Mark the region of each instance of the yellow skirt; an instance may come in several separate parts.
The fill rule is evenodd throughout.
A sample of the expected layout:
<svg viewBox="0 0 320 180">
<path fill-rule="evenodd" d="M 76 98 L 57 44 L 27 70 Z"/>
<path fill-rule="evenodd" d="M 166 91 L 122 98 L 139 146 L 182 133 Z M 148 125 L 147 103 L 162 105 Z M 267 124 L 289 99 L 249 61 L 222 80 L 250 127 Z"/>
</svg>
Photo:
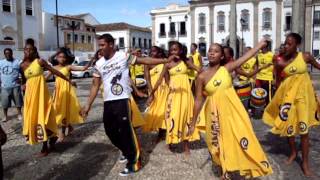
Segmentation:
<svg viewBox="0 0 320 180">
<path fill-rule="evenodd" d="M 63 126 L 67 126 L 71 124 L 79 124 L 83 123 L 83 119 L 80 115 L 81 108 L 77 97 L 76 94 L 75 88 L 68 82 L 60 78 L 56 78 L 56 86 L 54 96 L 54 107 L 56 114 L 56 120 L 58 125 Z"/>
<path fill-rule="evenodd" d="M 222 91 L 218 91 L 212 96 L 208 97 L 205 105 L 206 129 L 206 141 L 214 162 L 222 167 L 223 173 L 225 176 L 229 172 L 239 171 L 241 176 L 249 178 L 264 176 L 272 173 L 272 169 L 258 140 L 256 137 L 248 115 L 233 87 Z"/>
<path fill-rule="evenodd" d="M 43 76 L 39 76 L 33 77 L 27 80 L 24 101 L 23 117 L 24 121 L 23 126 L 23 135 L 28 137 L 28 144 L 35 144 L 47 141 L 49 137 L 57 135 L 57 126 L 55 118 L 55 114 L 52 107 L 52 100 L 50 97 L 49 91 L 47 85 Z"/>
<path fill-rule="evenodd" d="M 275 134 L 279 134 L 281 136 L 291 137 L 296 135 L 307 134 L 310 127 L 320 124 L 320 113 L 315 93 L 312 84 L 312 82 L 308 73 L 298 74 L 287 77 L 280 85 L 275 94 L 272 100 L 266 108 L 263 117 L 264 122 L 268 125 L 272 127 L 271 132 Z"/>
<path fill-rule="evenodd" d="M 131 96 L 129 101 L 130 105 L 132 122 L 132 126 L 135 128 L 142 126 L 146 123 L 145 122 L 139 109 L 133 97 Z"/>
<path fill-rule="evenodd" d="M 157 131 L 161 128 L 162 129 L 166 129 L 165 122 L 165 115 L 166 101 L 168 94 L 168 86 L 167 86 L 164 81 L 163 83 L 154 94 L 155 99 L 154 100 L 150 105 L 144 115 L 146 124 L 143 127 L 143 131 L 146 132 Z"/>
</svg>

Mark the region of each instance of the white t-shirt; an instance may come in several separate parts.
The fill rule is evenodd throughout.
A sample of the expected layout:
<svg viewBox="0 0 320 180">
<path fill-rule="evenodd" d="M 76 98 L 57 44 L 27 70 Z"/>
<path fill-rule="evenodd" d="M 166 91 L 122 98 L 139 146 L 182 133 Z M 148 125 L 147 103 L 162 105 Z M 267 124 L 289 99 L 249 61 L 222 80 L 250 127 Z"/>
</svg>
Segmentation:
<svg viewBox="0 0 320 180">
<path fill-rule="evenodd" d="M 131 95 L 132 90 L 131 87 L 131 83 L 129 73 L 129 65 L 135 63 L 136 57 L 132 55 L 121 52 L 116 52 L 112 58 L 107 60 L 103 57 L 99 59 L 96 63 L 95 67 L 95 71 L 93 74 L 93 76 L 101 78 L 103 83 L 104 91 L 103 93 L 104 101 L 110 101 L 124 99 L 128 99 Z"/>
</svg>

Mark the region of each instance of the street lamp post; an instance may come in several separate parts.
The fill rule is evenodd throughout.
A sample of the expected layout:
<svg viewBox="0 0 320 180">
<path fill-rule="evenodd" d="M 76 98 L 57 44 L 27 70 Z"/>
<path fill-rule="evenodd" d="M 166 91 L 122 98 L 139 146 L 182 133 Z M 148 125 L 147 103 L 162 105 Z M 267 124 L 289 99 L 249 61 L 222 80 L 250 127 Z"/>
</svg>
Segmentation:
<svg viewBox="0 0 320 180">
<path fill-rule="evenodd" d="M 241 17 L 240 21 L 241 25 L 242 40 L 241 44 L 242 42 L 241 46 L 242 50 L 242 56 L 244 53 L 244 42 L 243 31 L 244 25 L 246 21 L 246 20 Z"/>
<path fill-rule="evenodd" d="M 68 23 L 68 26 L 71 30 L 72 28 L 72 33 L 73 39 L 72 43 L 73 51 L 73 55 L 75 52 L 75 29 L 79 29 L 78 28 L 80 24 L 79 23 L 75 23 L 75 21 L 72 21 L 70 25 L 70 23 Z"/>
<path fill-rule="evenodd" d="M 59 48 L 59 26 L 58 22 L 59 24 L 58 19 L 58 0 L 56 0 L 55 4 L 56 2 L 56 25 L 57 39 L 57 48 Z"/>
</svg>

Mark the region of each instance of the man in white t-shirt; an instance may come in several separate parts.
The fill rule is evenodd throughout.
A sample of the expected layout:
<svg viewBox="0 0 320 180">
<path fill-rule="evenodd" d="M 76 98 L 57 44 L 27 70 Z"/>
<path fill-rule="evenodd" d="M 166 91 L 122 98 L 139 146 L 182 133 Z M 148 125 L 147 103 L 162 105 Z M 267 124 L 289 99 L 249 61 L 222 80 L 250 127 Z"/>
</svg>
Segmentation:
<svg viewBox="0 0 320 180">
<path fill-rule="evenodd" d="M 123 156 L 120 160 L 120 162 L 127 162 L 126 168 L 118 174 L 121 176 L 126 176 L 137 171 L 141 168 L 140 161 L 140 154 L 139 143 L 131 123 L 130 108 L 128 104 L 128 100 L 131 95 L 131 85 L 129 73 L 129 65 L 140 64 L 156 64 L 167 63 L 168 59 L 141 58 L 122 52 L 116 51 L 114 47 L 115 46 L 113 37 L 109 34 L 104 34 L 98 38 L 99 48 L 101 49 L 104 56 L 96 62 L 95 69 L 93 76 L 93 81 L 87 106 L 82 109 L 82 115 L 86 117 L 97 94 L 102 81 L 104 92 L 104 105 L 103 120 L 106 133 L 109 138 L 114 145 L 121 150 Z M 175 57 L 170 57 L 169 59 L 177 58 Z"/>
</svg>

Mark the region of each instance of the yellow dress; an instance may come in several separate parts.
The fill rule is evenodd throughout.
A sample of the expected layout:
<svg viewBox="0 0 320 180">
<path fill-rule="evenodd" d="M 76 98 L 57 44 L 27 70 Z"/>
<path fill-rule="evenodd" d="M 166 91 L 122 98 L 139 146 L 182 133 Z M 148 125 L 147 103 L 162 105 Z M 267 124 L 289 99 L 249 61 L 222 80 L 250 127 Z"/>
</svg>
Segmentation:
<svg viewBox="0 0 320 180">
<path fill-rule="evenodd" d="M 254 67 L 256 63 L 256 59 L 257 58 L 253 57 L 251 58 L 245 63 L 241 66 L 241 68 L 244 72 L 249 73 L 253 72 L 254 71 Z M 248 79 L 247 77 L 240 75 L 239 78 L 242 81 L 246 81 L 250 80 L 248 81 L 253 82 L 253 78 Z"/>
<path fill-rule="evenodd" d="M 23 135 L 28 137 L 28 144 L 35 144 L 47 141 L 50 136 L 54 136 L 57 132 L 57 125 L 55 119 L 55 115 L 53 111 L 52 105 L 52 101 L 50 97 L 49 91 L 44 77 L 42 68 L 39 64 L 38 59 L 35 59 L 24 72 L 24 74 L 27 80 L 26 85 L 26 89 L 24 99 L 23 120 L 24 118 L 23 129 Z"/>
<path fill-rule="evenodd" d="M 303 54 L 299 53 L 295 60 L 285 67 L 282 74 L 284 74 L 285 78 L 282 82 L 277 90 L 275 95 L 272 100 L 266 108 L 263 117 L 264 122 L 272 127 L 271 132 L 275 134 L 279 134 L 281 136 L 285 136 L 289 137 L 301 134 L 307 134 L 309 127 L 320 124 L 320 115 L 315 93 L 312 84 L 310 77 L 307 70 L 307 65 L 303 58 Z"/>
<path fill-rule="evenodd" d="M 145 132 L 157 131 L 161 128 L 162 129 L 166 129 L 165 122 L 165 117 L 166 101 L 169 89 L 164 79 L 161 84 L 158 88 L 156 92 L 154 94 L 154 100 L 150 105 L 144 115 L 146 123 L 142 130 Z M 159 64 L 150 70 L 151 86 L 154 87 L 159 78 L 164 66 L 163 64 Z"/>
<path fill-rule="evenodd" d="M 222 167 L 223 173 L 226 176 L 228 172 L 239 171 L 241 175 L 247 178 L 257 177 L 267 175 L 272 173 L 272 169 L 256 137 L 248 115 L 235 90 L 232 84 L 232 79 L 229 73 L 225 67 L 220 67 L 212 78 L 208 82 L 205 87 L 205 92 L 208 96 L 205 106 L 206 128 L 206 140 L 210 154 L 211 153 L 213 161 Z"/>
<path fill-rule="evenodd" d="M 146 123 L 145 122 L 139 109 L 132 95 L 129 100 L 130 107 L 131 113 L 132 126 L 135 128 L 142 126 Z"/>
<path fill-rule="evenodd" d="M 274 54 L 271 52 L 264 53 L 266 54 L 260 52 L 259 54 L 258 52 L 258 62 L 259 68 L 261 68 L 266 65 L 269 64 L 273 63 L 273 58 Z M 256 78 L 260 80 L 271 81 L 273 80 L 273 65 L 267 68 L 263 69 L 258 73 L 257 74 Z"/>
<path fill-rule="evenodd" d="M 188 123 L 189 125 L 193 115 L 193 111 L 194 101 L 188 77 L 188 71 L 187 67 L 182 60 L 179 64 L 169 70 L 170 78 L 169 89 L 169 93 L 167 98 L 166 105 L 165 119 L 167 132 L 166 135 L 166 144 L 176 144 L 181 142 L 185 140 L 192 141 L 199 140 L 200 138 L 199 130 L 197 128 L 192 136 L 187 136 L 188 128 Z"/>
<path fill-rule="evenodd" d="M 75 89 L 70 83 L 59 77 L 56 77 L 55 90 L 54 97 L 53 95 L 54 103 L 54 107 L 56 114 L 56 120 L 58 125 L 63 126 L 67 126 L 73 124 L 79 124 L 83 123 L 83 119 L 80 115 L 81 107 L 77 97 Z M 68 68 L 69 67 L 64 67 L 59 70 L 66 78 L 70 77 L 70 72 Z"/>
<path fill-rule="evenodd" d="M 200 68 L 201 62 L 199 61 L 200 55 L 201 54 L 197 51 L 198 52 L 194 52 L 196 53 L 192 55 L 194 65 L 199 68 Z M 193 70 L 189 70 L 188 75 L 189 75 L 189 79 L 191 80 L 195 80 L 196 76 L 197 76 L 197 72 Z"/>
</svg>

